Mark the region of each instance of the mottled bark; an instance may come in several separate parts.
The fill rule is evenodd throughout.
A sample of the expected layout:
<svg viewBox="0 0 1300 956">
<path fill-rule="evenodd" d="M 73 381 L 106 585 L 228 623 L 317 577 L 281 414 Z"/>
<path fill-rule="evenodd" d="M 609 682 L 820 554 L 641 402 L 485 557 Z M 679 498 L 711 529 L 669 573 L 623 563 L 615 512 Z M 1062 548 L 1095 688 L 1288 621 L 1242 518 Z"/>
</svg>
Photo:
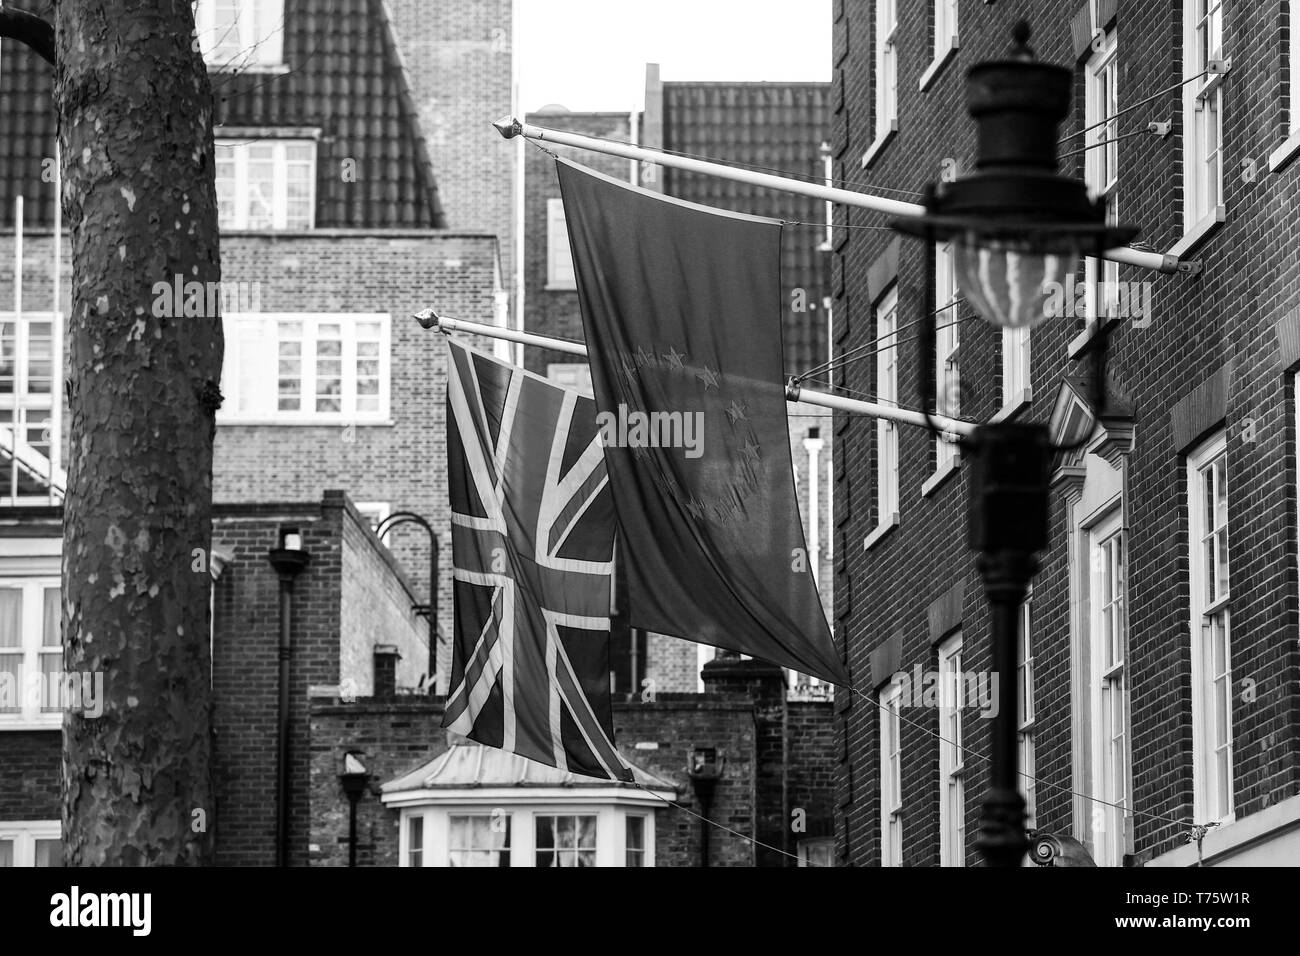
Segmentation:
<svg viewBox="0 0 1300 956">
<path fill-rule="evenodd" d="M 189 0 L 60 0 L 57 7 L 57 81 L 64 206 L 71 236 L 73 277 L 67 335 L 70 481 L 65 506 L 63 585 L 66 671 L 103 673 L 104 707 L 97 719 L 71 709 L 64 720 L 64 858 L 69 865 L 201 864 L 207 853 L 214 810 L 211 783 L 209 612 L 206 558 L 210 552 L 212 453 L 223 346 L 218 314 L 204 314 L 171 317 L 152 289 L 157 282 L 218 283 L 220 276 L 213 164 L 212 97 L 206 70 L 193 41 L 193 16 Z"/>
</svg>

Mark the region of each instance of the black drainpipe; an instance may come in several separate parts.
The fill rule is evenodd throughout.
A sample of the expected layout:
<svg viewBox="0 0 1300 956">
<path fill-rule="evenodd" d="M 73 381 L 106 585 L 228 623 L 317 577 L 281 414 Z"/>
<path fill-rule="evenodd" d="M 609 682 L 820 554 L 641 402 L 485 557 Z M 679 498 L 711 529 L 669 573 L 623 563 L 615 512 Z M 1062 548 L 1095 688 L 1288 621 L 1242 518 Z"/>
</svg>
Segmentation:
<svg viewBox="0 0 1300 956">
<path fill-rule="evenodd" d="M 296 528 L 281 529 L 281 547 L 270 550 L 268 557 L 279 577 L 278 713 L 277 734 L 276 847 L 276 865 L 283 868 L 289 866 L 290 754 L 289 721 L 292 600 L 294 578 L 310 563 L 310 555 L 301 548 L 301 536 Z"/>
</svg>

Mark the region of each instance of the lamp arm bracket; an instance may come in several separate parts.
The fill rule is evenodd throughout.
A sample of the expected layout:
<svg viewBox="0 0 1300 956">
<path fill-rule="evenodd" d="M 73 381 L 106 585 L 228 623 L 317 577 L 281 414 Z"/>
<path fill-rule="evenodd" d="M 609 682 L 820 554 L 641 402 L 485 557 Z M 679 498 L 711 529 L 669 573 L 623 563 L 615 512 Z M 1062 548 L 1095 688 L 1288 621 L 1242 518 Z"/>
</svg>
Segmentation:
<svg viewBox="0 0 1300 956">
<path fill-rule="evenodd" d="M 1172 255 L 1167 254 L 1166 258 L 1171 261 L 1172 266 L 1178 273 L 1186 275 L 1200 275 L 1203 271 L 1203 259 L 1184 260 Z"/>
</svg>

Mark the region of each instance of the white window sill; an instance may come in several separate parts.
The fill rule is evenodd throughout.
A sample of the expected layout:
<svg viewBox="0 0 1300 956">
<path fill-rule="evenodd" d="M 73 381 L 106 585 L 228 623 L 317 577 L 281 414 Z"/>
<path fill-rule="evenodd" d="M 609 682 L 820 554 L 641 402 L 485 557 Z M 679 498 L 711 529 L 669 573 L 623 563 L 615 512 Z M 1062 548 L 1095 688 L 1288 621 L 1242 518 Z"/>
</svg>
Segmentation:
<svg viewBox="0 0 1300 956">
<path fill-rule="evenodd" d="M 15 720 L 11 722 L 7 720 L 0 720 L 0 733 L 8 731 L 16 732 L 21 731 L 42 731 L 59 732 L 62 728 L 62 714 L 56 714 L 53 720 Z"/>
<path fill-rule="evenodd" d="M 360 427 L 392 427 L 397 424 L 394 419 L 371 420 L 350 420 L 334 418 L 283 418 L 267 417 L 227 418 L 217 417 L 217 426 L 269 426 L 345 428 L 349 426 Z"/>
<path fill-rule="evenodd" d="M 991 419 L 991 423 L 997 423 L 1009 420 L 1016 417 L 1032 403 L 1032 389 L 1027 387 L 1017 392 Z"/>
<path fill-rule="evenodd" d="M 287 63 L 271 64 L 230 62 L 228 63 L 206 63 L 209 73 L 270 74 L 283 75 L 291 72 L 291 67 Z"/>
<path fill-rule="evenodd" d="M 1257 848 L 1261 849 L 1274 842 L 1281 843 L 1286 835 L 1300 829 L 1300 796 L 1293 796 L 1267 806 L 1251 814 L 1238 818 L 1232 814 L 1225 823 L 1209 830 L 1201 845 L 1206 866 L 1224 864 L 1233 865 L 1233 857 L 1238 857 L 1236 865 L 1268 865 L 1252 861 L 1246 854 Z M 1163 854 L 1146 863 L 1147 867 L 1192 867 L 1198 864 L 1197 845 L 1193 842 L 1178 847 Z M 1286 865 L 1280 861 L 1272 861 L 1272 865 Z"/>
<path fill-rule="evenodd" d="M 861 163 L 861 168 L 868 168 L 875 160 L 879 154 L 898 132 L 898 122 L 895 118 L 891 123 L 889 128 L 878 135 L 862 156 Z"/>
<path fill-rule="evenodd" d="M 570 283 L 549 283 L 544 286 L 544 291 L 576 291 L 576 284 Z"/>
<path fill-rule="evenodd" d="M 954 35 L 949 38 L 949 46 L 937 55 L 923 73 L 919 81 L 919 88 L 922 92 L 926 91 L 947 64 L 954 56 L 958 49 L 958 37 Z"/>
<path fill-rule="evenodd" d="M 1182 239 L 1169 250 L 1170 255 L 1180 258 L 1188 254 L 1218 228 L 1225 220 L 1226 213 L 1225 206 L 1220 204 L 1209 213 L 1187 230 Z"/>
<path fill-rule="evenodd" d="M 941 467 L 925 480 L 921 488 L 921 497 L 927 497 L 943 484 L 947 478 L 956 472 L 960 465 L 960 451 L 954 449 L 953 456 Z"/>
<path fill-rule="evenodd" d="M 1287 164 L 1300 150 L 1300 128 L 1289 136 L 1275 149 L 1269 154 L 1268 163 L 1270 172 L 1277 172 Z"/>
<path fill-rule="evenodd" d="M 887 521 L 878 525 L 864 540 L 864 551 L 868 551 L 887 535 L 891 531 L 898 526 L 900 522 L 900 518 L 898 512 L 893 512 Z"/>
</svg>

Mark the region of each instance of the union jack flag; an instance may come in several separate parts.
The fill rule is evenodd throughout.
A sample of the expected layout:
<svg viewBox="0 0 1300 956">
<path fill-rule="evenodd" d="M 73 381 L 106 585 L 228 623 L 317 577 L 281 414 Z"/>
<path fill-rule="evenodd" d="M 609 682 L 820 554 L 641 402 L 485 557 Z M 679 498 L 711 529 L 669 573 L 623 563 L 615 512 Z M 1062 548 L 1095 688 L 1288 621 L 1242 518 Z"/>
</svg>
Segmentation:
<svg viewBox="0 0 1300 956">
<path fill-rule="evenodd" d="M 452 671 L 443 726 L 467 737 L 567 771 L 612 779 L 632 780 L 631 770 L 614 747 L 608 661 L 614 543 L 613 508 L 593 400 L 451 340 L 447 404 L 449 490 L 452 514 L 455 628 Z"/>
</svg>

